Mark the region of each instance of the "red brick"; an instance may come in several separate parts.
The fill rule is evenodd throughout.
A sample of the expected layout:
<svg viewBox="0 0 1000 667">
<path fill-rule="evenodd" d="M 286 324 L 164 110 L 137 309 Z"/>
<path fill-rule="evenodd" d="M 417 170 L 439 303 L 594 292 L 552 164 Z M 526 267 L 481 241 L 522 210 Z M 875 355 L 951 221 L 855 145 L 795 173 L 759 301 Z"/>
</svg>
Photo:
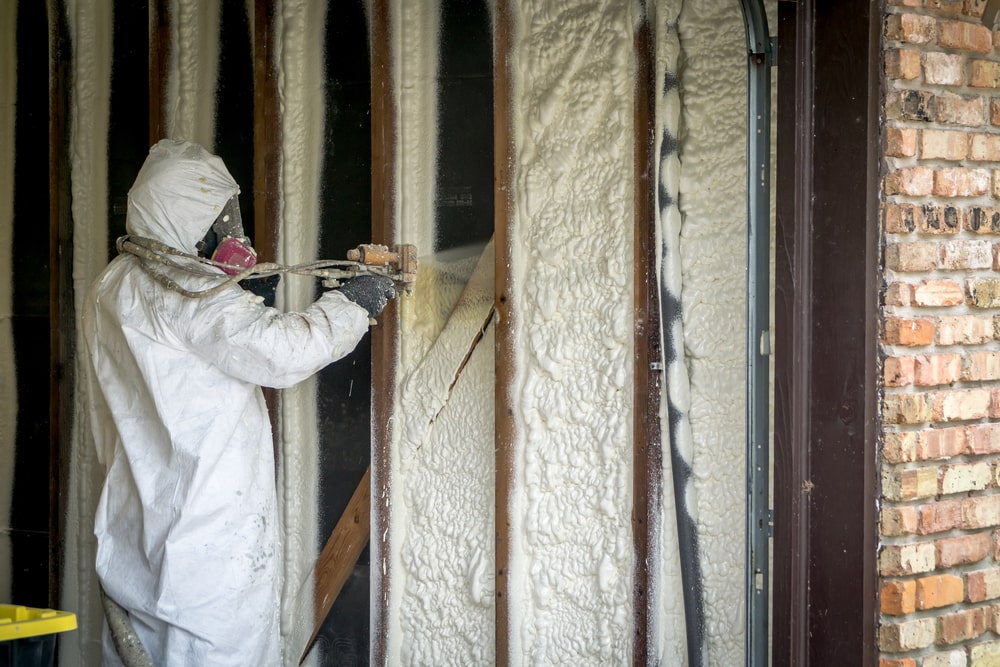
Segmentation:
<svg viewBox="0 0 1000 667">
<path fill-rule="evenodd" d="M 992 278 L 974 278 L 966 281 L 966 287 L 969 298 L 969 304 L 977 308 L 995 308 L 1000 307 L 1000 279 Z"/>
<path fill-rule="evenodd" d="M 957 649 L 939 653 L 924 655 L 921 661 L 921 667 L 966 667 L 966 652 L 963 647 Z"/>
<path fill-rule="evenodd" d="M 989 415 L 991 395 L 988 389 L 978 388 L 976 389 L 966 389 L 946 390 L 935 392 L 933 396 L 932 420 L 937 422 L 944 421 L 944 422 L 981 419 Z"/>
<path fill-rule="evenodd" d="M 916 581 L 908 580 L 901 581 L 890 581 L 883 583 L 880 595 L 880 608 L 883 613 L 891 615 L 899 615 L 912 613 L 916 607 L 915 599 L 917 587 Z"/>
<path fill-rule="evenodd" d="M 1000 388 L 994 386 L 990 388 L 991 396 L 991 401 L 988 416 L 992 419 L 1000 418 Z"/>
<path fill-rule="evenodd" d="M 885 73 L 887 78 L 899 80 L 912 80 L 918 78 L 921 72 L 921 59 L 920 52 L 912 49 L 891 49 L 886 51 L 885 56 Z"/>
<path fill-rule="evenodd" d="M 962 363 L 961 379 L 965 381 L 987 381 L 1000 379 L 1000 352 L 994 351 L 967 351 Z"/>
<path fill-rule="evenodd" d="M 926 96 L 900 95 L 898 116 L 903 119 L 909 119 L 908 115 L 917 114 L 922 110 L 938 122 L 971 127 L 978 127 L 984 125 L 986 118 L 985 104 L 981 97 L 967 97 L 945 93 L 934 95 L 927 92 Z"/>
<path fill-rule="evenodd" d="M 935 171 L 929 167 L 919 166 L 899 169 L 889 172 L 885 177 L 885 191 L 887 195 L 901 194 L 915 196 L 925 196 L 933 193 L 935 186 Z"/>
<path fill-rule="evenodd" d="M 974 564 L 983 560 L 990 552 L 990 536 L 985 533 L 976 533 L 955 537 L 939 539 L 934 543 L 936 554 L 937 567 L 942 569 L 962 565 Z"/>
<path fill-rule="evenodd" d="M 975 240 L 964 240 L 960 241 L 950 240 L 940 244 L 940 268 L 951 270 L 976 269 L 992 269 L 993 263 L 993 245 L 991 241 L 986 239 L 977 239 Z"/>
<path fill-rule="evenodd" d="M 886 29 L 886 39 L 896 41 L 900 41 L 917 44 L 926 44 L 932 42 L 936 35 L 936 20 L 932 17 L 915 14 L 890 14 L 887 20 Z"/>
<path fill-rule="evenodd" d="M 889 431 L 884 434 L 882 453 L 884 459 L 890 463 L 897 463 L 910 462 L 916 460 L 917 454 L 918 433 L 911 431 L 907 432 L 893 431 Z"/>
<path fill-rule="evenodd" d="M 918 533 L 924 535 L 947 531 L 956 528 L 962 522 L 962 508 L 961 499 L 938 501 L 919 506 Z M 942 545 L 946 548 L 953 549 L 962 546 L 949 544 Z M 941 561 L 941 555 L 939 550 L 938 560 Z"/>
<path fill-rule="evenodd" d="M 962 13 L 967 16 L 980 19 L 983 17 L 987 1 L 988 0 L 964 0 L 963 5 Z"/>
<path fill-rule="evenodd" d="M 979 133 L 971 136 L 969 144 L 968 156 L 970 160 L 977 161 L 981 161 L 996 162 L 1000 161 L 1000 135 L 986 134 Z"/>
<path fill-rule="evenodd" d="M 964 160 L 969 152 L 970 138 L 966 132 L 958 130 L 922 130 L 920 134 L 920 159 Z"/>
<path fill-rule="evenodd" d="M 964 598 L 964 587 L 962 578 L 951 574 L 941 574 L 921 578 L 916 580 L 916 608 L 923 610 L 942 607 L 961 602 Z"/>
<path fill-rule="evenodd" d="M 928 280 L 914 287 L 912 295 L 913 303 L 918 306 L 929 307 L 945 307 L 958 305 L 964 302 L 964 293 L 960 285 L 951 280 Z"/>
<path fill-rule="evenodd" d="M 889 317 L 885 320 L 884 343 L 890 345 L 917 346 L 929 345 L 935 340 L 935 323 L 929 319 L 916 319 L 897 317 Z M 990 322 L 990 330 L 992 335 L 992 322 Z"/>
<path fill-rule="evenodd" d="M 980 570 L 967 573 L 966 577 L 967 587 L 967 601 L 975 603 L 993 599 L 1000 598 L 1000 568 L 990 568 L 992 569 Z"/>
<path fill-rule="evenodd" d="M 965 427 L 965 442 L 967 454 L 978 455 L 1000 453 L 1000 424 L 990 423 L 988 424 L 976 424 Z"/>
<path fill-rule="evenodd" d="M 1000 496 L 980 496 L 967 498 L 962 501 L 962 520 L 959 527 L 966 530 L 973 530 L 992 527 L 1000 525 Z"/>
<path fill-rule="evenodd" d="M 889 157 L 912 157 L 916 155 L 917 141 L 917 130 L 910 128 L 886 128 L 886 155 Z"/>
<path fill-rule="evenodd" d="M 885 545 L 879 554 L 879 572 L 885 576 L 904 576 L 912 574 L 919 574 L 933 571 L 935 566 L 935 545 L 930 543 L 917 543 L 901 545 Z"/>
<path fill-rule="evenodd" d="M 885 298 L 885 302 L 887 306 L 891 306 L 906 307 L 911 305 L 913 300 L 913 287 L 907 283 L 899 282 L 891 282 L 886 289 Z"/>
<path fill-rule="evenodd" d="M 992 32 L 983 25 L 961 21 L 939 21 L 938 26 L 938 37 L 937 42 L 938 46 L 982 53 L 990 53 L 993 47 Z"/>
<path fill-rule="evenodd" d="M 915 359 L 912 357 L 887 357 L 884 363 L 884 380 L 886 386 L 894 387 L 907 386 L 913 384 L 914 379 Z"/>
<path fill-rule="evenodd" d="M 915 453 L 917 460 L 946 459 L 961 455 L 965 451 L 967 434 L 964 427 L 950 427 L 946 428 L 931 428 L 922 430 L 918 434 L 918 441 Z"/>
<path fill-rule="evenodd" d="M 933 182 L 931 194 L 941 197 L 973 197 L 985 195 L 990 191 L 992 183 L 992 175 L 987 169 L 973 169 L 961 167 L 951 167 L 934 170 L 933 175 Z M 915 190 L 923 186 L 922 180 L 908 185 Z M 907 184 L 905 178 L 901 176 L 900 186 L 904 188 Z M 912 177 L 917 179 L 919 174 Z"/>
<path fill-rule="evenodd" d="M 1000 634 L 1000 605 L 995 604 L 990 608 L 989 615 L 989 629 L 995 633 Z"/>
<path fill-rule="evenodd" d="M 979 317 L 970 315 L 959 315 L 938 317 L 935 323 L 936 341 L 938 345 L 963 345 L 987 343 L 995 338 L 995 324 L 992 318 Z"/>
<path fill-rule="evenodd" d="M 938 492 L 938 471 L 936 467 L 924 467 L 922 468 L 893 469 L 883 470 L 882 477 L 882 490 L 884 498 L 891 501 L 905 501 L 917 499 L 934 497 Z"/>
<path fill-rule="evenodd" d="M 981 608 L 964 610 L 938 618 L 938 642 L 945 644 L 952 644 L 977 638 L 987 631 L 987 615 L 985 609 Z"/>
<path fill-rule="evenodd" d="M 980 60 L 972 60 L 970 64 L 970 72 L 969 85 L 973 87 L 994 89 L 1000 87 L 1000 63 L 992 61 Z"/>
<path fill-rule="evenodd" d="M 925 272 L 937 268 L 940 256 L 940 247 L 936 242 L 924 241 L 895 243 L 886 245 L 885 258 L 887 268 L 900 272 Z"/>
<path fill-rule="evenodd" d="M 1000 208 L 976 206 L 972 206 L 968 210 L 964 218 L 965 222 L 964 226 L 968 231 L 980 234 L 1000 234 Z"/>
<path fill-rule="evenodd" d="M 914 0 L 918 6 L 925 6 L 929 9 L 933 9 L 940 13 L 950 15 L 961 15 L 963 10 L 963 0 L 927 0 L 924 2 L 921 0 Z"/>
<path fill-rule="evenodd" d="M 891 658 L 881 657 L 879 663 L 879 667 L 916 667 L 916 661 L 912 658 Z"/>
<path fill-rule="evenodd" d="M 882 506 L 880 514 L 880 531 L 883 536 L 896 536 L 894 537 L 917 534 L 917 530 L 919 517 L 917 508 L 913 506 Z"/>
<path fill-rule="evenodd" d="M 964 56 L 956 54 L 948 54 L 937 52 L 929 52 L 924 54 L 923 61 L 924 84 L 933 85 L 960 86 L 964 84 L 964 69 L 965 60 Z"/>
<path fill-rule="evenodd" d="M 962 358 L 960 354 L 948 353 L 946 354 L 918 355 L 914 356 L 914 383 L 920 386 L 931 386 L 949 384 L 956 382 L 960 378 Z"/>
<path fill-rule="evenodd" d="M 1000 125 L 1000 100 L 995 99 L 991 101 L 990 108 L 990 123 L 993 125 Z"/>
<path fill-rule="evenodd" d="M 975 114 L 975 105 L 969 105 L 969 100 L 976 99 L 942 92 L 937 95 L 929 91 L 909 89 L 891 90 L 886 94 L 885 115 L 888 120 L 919 121 L 935 121 L 952 124 L 978 126 L 982 123 L 966 123 L 962 120 L 971 120 Z M 947 95 L 952 96 L 944 101 L 944 107 L 939 109 L 937 103 L 938 98 Z M 979 105 L 980 116 L 984 112 L 981 99 Z"/>
<path fill-rule="evenodd" d="M 885 205 L 885 232 L 892 234 L 906 234 L 914 231 L 927 234 L 954 234 L 961 230 L 962 210 L 950 205 L 920 204 L 890 202 Z M 1000 229 L 1000 220 L 997 227 Z"/>
<path fill-rule="evenodd" d="M 887 394 L 883 399 L 883 421 L 888 424 L 914 424 L 931 421 L 932 416 L 932 405 L 924 394 Z"/>
</svg>

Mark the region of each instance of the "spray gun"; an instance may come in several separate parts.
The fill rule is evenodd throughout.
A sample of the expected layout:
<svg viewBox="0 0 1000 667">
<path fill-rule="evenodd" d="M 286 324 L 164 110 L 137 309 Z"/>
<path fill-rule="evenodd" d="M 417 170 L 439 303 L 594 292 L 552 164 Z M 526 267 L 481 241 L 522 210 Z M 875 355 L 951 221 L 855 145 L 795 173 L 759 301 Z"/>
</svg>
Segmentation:
<svg viewBox="0 0 1000 667">
<path fill-rule="evenodd" d="M 346 260 L 323 260 L 290 266 L 273 263 L 252 263 L 256 259 L 240 264 L 232 264 L 190 255 L 155 240 L 134 236 L 123 236 L 118 239 L 117 245 L 119 252 L 127 252 L 142 258 L 142 267 L 167 288 L 192 298 L 202 298 L 218 292 L 248 278 L 263 278 L 279 274 L 307 275 L 321 279 L 325 288 L 338 288 L 343 281 L 367 273 L 384 275 L 393 280 L 398 293 L 411 294 L 415 283 L 418 263 L 416 246 L 409 244 L 398 244 L 390 250 L 386 245 L 364 244 L 348 251 Z M 216 285 L 202 290 L 189 290 L 156 269 L 157 264 L 191 272 L 190 260 L 224 269 L 228 275 Z"/>
<path fill-rule="evenodd" d="M 347 262 L 324 270 L 323 281 L 324 287 L 333 288 L 340 286 L 342 280 L 348 279 L 364 273 L 373 273 L 387 276 L 396 283 L 397 292 L 402 291 L 408 295 L 412 293 L 413 286 L 416 280 L 417 266 L 417 255 L 416 246 L 409 244 L 398 244 L 391 251 L 386 245 L 363 244 L 347 252 Z"/>
</svg>

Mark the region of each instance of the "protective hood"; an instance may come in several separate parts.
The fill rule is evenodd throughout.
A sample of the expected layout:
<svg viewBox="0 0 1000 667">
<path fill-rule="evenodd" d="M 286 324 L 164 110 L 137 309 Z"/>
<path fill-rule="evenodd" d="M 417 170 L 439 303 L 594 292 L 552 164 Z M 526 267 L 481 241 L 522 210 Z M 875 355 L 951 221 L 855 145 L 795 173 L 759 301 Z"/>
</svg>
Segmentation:
<svg viewBox="0 0 1000 667">
<path fill-rule="evenodd" d="M 231 197 L 239 192 L 239 187 L 220 158 L 210 153 L 198 144 L 163 139 L 152 147 L 129 192 L 126 228 L 128 234 L 154 239 L 190 254 L 197 254 L 196 244 L 206 233 Z"/>
</svg>

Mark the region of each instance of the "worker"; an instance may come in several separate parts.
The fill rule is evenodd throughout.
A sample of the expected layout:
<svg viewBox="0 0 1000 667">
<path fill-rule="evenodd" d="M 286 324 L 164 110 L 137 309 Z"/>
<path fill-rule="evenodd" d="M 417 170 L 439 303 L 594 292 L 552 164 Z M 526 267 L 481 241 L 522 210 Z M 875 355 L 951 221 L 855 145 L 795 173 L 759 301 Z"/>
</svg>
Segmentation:
<svg viewBox="0 0 1000 667">
<path fill-rule="evenodd" d="M 228 278 L 222 268 L 175 256 L 189 271 L 123 253 L 113 260 L 89 289 L 81 312 L 87 354 L 91 428 L 106 475 L 95 518 L 97 544 L 96 571 L 105 594 L 124 608 L 153 665 L 280 665 L 278 606 L 280 550 L 271 427 L 260 386 L 287 388 L 352 351 L 393 293 L 392 281 L 383 275 L 361 275 L 322 295 L 303 312 L 283 313 L 264 304 L 261 298 L 234 283 L 201 299 L 180 292 L 208 288 Z M 132 237 L 152 239 L 190 256 L 205 255 L 227 238 L 243 235 L 238 220 L 238 186 L 221 160 L 196 144 L 163 140 L 152 147 L 128 195 L 126 231 Z M 120 665 L 105 623 L 103 664 Z M 247 244 L 232 257 L 253 256 Z"/>
</svg>

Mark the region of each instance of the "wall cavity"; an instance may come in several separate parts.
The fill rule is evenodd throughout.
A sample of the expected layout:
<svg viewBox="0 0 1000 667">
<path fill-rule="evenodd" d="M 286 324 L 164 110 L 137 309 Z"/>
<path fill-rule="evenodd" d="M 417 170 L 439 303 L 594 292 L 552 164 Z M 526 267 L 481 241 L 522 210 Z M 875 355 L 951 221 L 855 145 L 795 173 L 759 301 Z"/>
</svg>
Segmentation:
<svg viewBox="0 0 1000 667">
<path fill-rule="evenodd" d="M 13 311 L 13 225 L 16 94 L 17 60 L 17 2 L 5 2 L 0 7 L 0 106 L 0 268 L 0 365 L 0 600 L 11 600 L 12 564 L 10 525 L 16 449 L 17 413 L 17 377 L 12 323 Z"/>
<path fill-rule="evenodd" d="M 514 292 L 518 315 L 515 333 L 516 377 L 512 394 L 517 433 L 513 475 L 511 568 L 512 654 L 529 663 L 612 664 L 630 656 L 632 613 L 631 455 L 632 451 L 632 160 L 633 30 L 641 12 L 634 2 L 591 6 L 576 2 L 546 3 L 525 1 L 518 4 L 512 59 L 515 163 L 515 209 L 512 235 Z"/>
<path fill-rule="evenodd" d="M 294 265 L 318 259 L 320 177 L 322 170 L 325 97 L 323 59 L 327 7 L 322 3 L 312 3 L 301 0 L 285 0 L 277 27 L 280 62 L 278 76 L 282 105 L 281 218 L 277 261 Z M 299 650 L 311 633 L 312 570 L 317 554 L 318 443 L 319 439 L 315 376 L 281 392 L 280 494 L 284 550 L 284 586 L 281 622 L 285 665 L 297 665 Z M 285 310 L 303 310 L 314 300 L 315 281 L 291 277 L 282 279 L 280 307 Z"/>
<path fill-rule="evenodd" d="M 75 305 L 80 302 L 91 282 L 107 263 L 107 142 L 110 99 L 112 31 L 112 0 L 81 1 L 71 0 L 66 5 L 72 52 L 72 88 L 69 92 L 70 108 L 70 167 L 73 231 L 73 296 Z M 103 477 L 92 440 L 85 396 L 87 366 L 82 355 L 77 355 L 74 415 L 70 459 L 69 505 L 66 526 L 66 554 L 63 592 L 64 608 L 77 612 L 79 629 L 69 640 L 78 642 L 78 650 L 60 651 L 60 663 L 64 665 L 99 663 L 102 611 L 94 569 L 96 541 L 93 535 L 93 519 Z M 81 331 L 78 309 L 74 307 L 76 331 Z M 81 338 L 75 348 L 80 351 L 86 349 Z"/>
<path fill-rule="evenodd" d="M 215 96 L 218 67 L 221 0 L 171 0 L 169 7 L 171 32 L 171 47 L 169 51 L 169 66 L 164 104 L 166 137 L 193 141 L 211 149 L 215 142 Z"/>
</svg>

